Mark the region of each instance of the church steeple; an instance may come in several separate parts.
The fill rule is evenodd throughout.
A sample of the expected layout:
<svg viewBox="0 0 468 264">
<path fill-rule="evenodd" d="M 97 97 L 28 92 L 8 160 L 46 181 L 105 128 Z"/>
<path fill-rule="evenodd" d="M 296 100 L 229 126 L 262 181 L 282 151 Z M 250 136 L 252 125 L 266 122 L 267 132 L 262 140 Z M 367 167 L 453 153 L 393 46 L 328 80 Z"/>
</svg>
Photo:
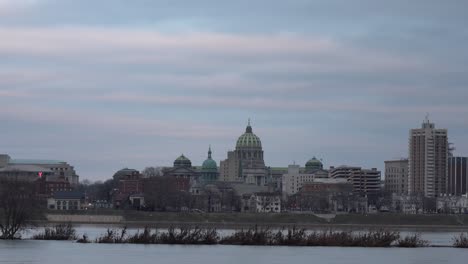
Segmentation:
<svg viewBox="0 0 468 264">
<path fill-rule="evenodd" d="M 209 145 L 208 155 L 208 159 L 212 159 L 212 156 L 211 145 Z"/>
</svg>

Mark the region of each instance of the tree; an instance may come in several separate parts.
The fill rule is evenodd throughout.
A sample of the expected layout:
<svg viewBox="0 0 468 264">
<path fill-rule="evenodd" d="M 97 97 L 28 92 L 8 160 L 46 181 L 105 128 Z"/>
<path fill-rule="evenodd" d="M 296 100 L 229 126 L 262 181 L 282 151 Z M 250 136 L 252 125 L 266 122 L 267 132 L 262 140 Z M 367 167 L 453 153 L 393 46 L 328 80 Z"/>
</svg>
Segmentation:
<svg viewBox="0 0 468 264">
<path fill-rule="evenodd" d="M 26 227 L 28 223 L 34 216 L 37 213 L 40 206 L 35 196 L 35 184 L 31 182 L 21 181 L 14 179 L 0 179 L 0 239 L 14 239 L 20 237 L 19 233 Z"/>
<path fill-rule="evenodd" d="M 153 210 L 159 210 L 164 211 L 170 208 L 175 209 L 181 206 L 180 196 L 182 192 L 178 190 L 177 179 L 173 177 L 153 177 L 144 179 L 143 190 L 145 199 L 145 203 L 148 209 Z"/>
<path fill-rule="evenodd" d="M 142 175 L 146 178 L 153 177 L 158 177 L 163 175 L 162 171 L 162 167 L 147 167 L 142 171 Z"/>
</svg>

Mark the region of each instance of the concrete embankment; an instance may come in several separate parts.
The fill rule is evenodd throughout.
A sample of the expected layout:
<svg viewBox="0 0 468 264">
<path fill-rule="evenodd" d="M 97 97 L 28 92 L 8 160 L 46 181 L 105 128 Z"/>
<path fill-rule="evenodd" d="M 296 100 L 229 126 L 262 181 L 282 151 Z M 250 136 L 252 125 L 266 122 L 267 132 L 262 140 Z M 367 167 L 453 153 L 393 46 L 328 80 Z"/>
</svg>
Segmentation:
<svg viewBox="0 0 468 264">
<path fill-rule="evenodd" d="M 69 223 L 92 224 L 117 224 L 124 223 L 124 217 L 120 215 L 71 215 L 63 214 L 65 215 L 57 214 L 47 214 L 46 217 L 47 221 L 53 223 L 64 223 L 71 222 Z"/>
<path fill-rule="evenodd" d="M 100 224 L 125 225 L 131 227 L 156 227 L 163 228 L 173 226 L 181 227 L 186 226 L 212 227 L 220 229 L 235 229 L 252 227 L 256 225 L 274 228 L 279 228 L 295 226 L 300 228 L 315 229 L 365 230 L 372 229 L 385 229 L 419 231 L 468 231 L 468 216 L 460 215 L 403 215 L 397 214 L 363 215 L 354 214 L 344 215 L 339 215 L 325 219 L 312 214 L 267 214 L 217 213 L 211 214 L 178 213 L 139 212 L 133 211 L 110 211 L 106 213 L 92 212 L 66 214 L 48 213 L 46 219 L 38 222 L 42 223 L 64 223 L 69 222 L 77 224 Z"/>
</svg>

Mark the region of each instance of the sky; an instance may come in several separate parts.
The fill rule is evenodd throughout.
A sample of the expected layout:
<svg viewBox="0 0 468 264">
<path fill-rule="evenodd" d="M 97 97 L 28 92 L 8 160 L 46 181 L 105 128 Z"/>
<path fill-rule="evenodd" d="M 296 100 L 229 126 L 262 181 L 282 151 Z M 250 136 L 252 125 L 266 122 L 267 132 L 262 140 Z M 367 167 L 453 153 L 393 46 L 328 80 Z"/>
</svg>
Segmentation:
<svg viewBox="0 0 468 264">
<path fill-rule="evenodd" d="M 407 157 L 408 129 L 420 127 L 427 113 L 438 128 L 448 128 L 450 142 L 454 143 L 457 155 L 468 155 L 468 26 L 468 0 L 404 0 L 381 1 L 371 0 L 248 0 L 227 1 L 219 0 L 180 1 L 176 0 L 0 0 L 0 152 L 15 158 L 60 159 L 74 166 L 81 179 L 100 180 L 110 178 L 118 170 L 125 167 L 141 170 L 148 166 L 169 166 L 182 153 L 192 160 L 193 165 L 200 165 L 206 157 L 210 143 L 216 162 L 225 159 L 251 118 L 254 133 L 262 139 L 266 165 L 287 167 L 291 163 L 303 164 L 314 156 L 322 159 L 325 167 L 343 165 L 384 168 L 384 160 Z"/>
</svg>

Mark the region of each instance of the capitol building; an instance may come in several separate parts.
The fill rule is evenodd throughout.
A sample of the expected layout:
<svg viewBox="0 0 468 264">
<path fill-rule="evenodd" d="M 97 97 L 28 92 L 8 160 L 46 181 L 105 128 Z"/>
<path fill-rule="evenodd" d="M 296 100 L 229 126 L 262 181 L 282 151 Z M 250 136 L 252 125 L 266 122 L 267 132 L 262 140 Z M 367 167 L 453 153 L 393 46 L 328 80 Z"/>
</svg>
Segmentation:
<svg viewBox="0 0 468 264">
<path fill-rule="evenodd" d="M 237 141 L 235 151 L 229 151 L 225 160 L 220 162 L 220 180 L 230 182 L 239 182 L 261 186 L 266 185 L 267 183 L 268 170 L 264 161 L 264 155 L 260 138 L 256 135 L 254 133 L 249 121 L 244 134 L 239 137 Z"/>
</svg>

